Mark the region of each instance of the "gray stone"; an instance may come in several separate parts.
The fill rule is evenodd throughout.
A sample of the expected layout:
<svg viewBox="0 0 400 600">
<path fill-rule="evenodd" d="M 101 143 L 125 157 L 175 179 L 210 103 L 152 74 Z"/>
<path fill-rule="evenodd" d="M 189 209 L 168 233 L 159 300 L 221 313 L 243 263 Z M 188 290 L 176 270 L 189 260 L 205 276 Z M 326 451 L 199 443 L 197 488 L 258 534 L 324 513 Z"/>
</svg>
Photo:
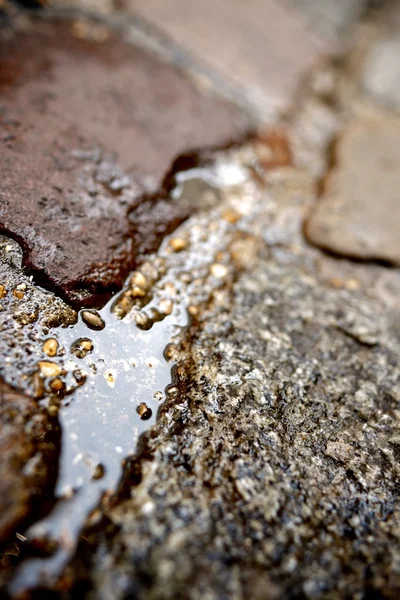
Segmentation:
<svg viewBox="0 0 400 600">
<path fill-rule="evenodd" d="M 195 599 L 248 598 L 254 599 L 363 597 L 368 594 L 394 599 L 400 591 L 399 550 L 398 468 L 400 317 L 398 305 L 389 305 L 375 283 L 391 272 L 393 282 L 399 281 L 395 271 L 378 265 L 357 264 L 329 257 L 304 244 L 301 237 L 301 215 L 310 210 L 313 201 L 312 182 L 290 167 L 267 174 L 268 191 L 245 190 L 235 198 L 245 217 L 239 218 L 229 251 L 236 267 L 244 270 L 232 287 L 226 286 L 197 318 L 186 337 L 189 353 L 181 352 L 178 366 L 180 396 L 162 406 L 155 426 L 142 439 L 138 453 L 127 462 L 118 496 L 106 508 L 107 519 L 89 526 L 71 568 L 73 573 L 84 572 L 94 597 L 107 598 Z M 336 271 L 337 280 L 327 279 L 320 265 L 327 263 Z"/>
<path fill-rule="evenodd" d="M 192 70 L 224 92 L 230 92 L 233 98 L 240 102 L 242 96 L 250 108 L 263 120 L 270 120 L 277 117 L 280 111 L 287 108 L 301 76 L 325 54 L 333 49 L 333 42 L 308 25 L 305 15 L 282 2 L 271 0 L 254 0 L 245 4 L 239 0 L 232 0 L 228 3 L 205 0 L 200 3 L 193 0 L 188 0 L 183 4 L 177 0 L 149 0 L 145 3 L 135 0 L 125 0 L 124 5 L 127 11 L 136 14 L 154 27 L 154 34 L 164 36 L 173 41 L 177 48 L 176 54 L 182 54 L 182 64 L 191 65 Z"/>
<path fill-rule="evenodd" d="M 306 225 L 307 237 L 311 242 L 337 254 L 363 259 L 381 260 L 400 265 L 400 149 L 399 145 L 400 131 L 400 120 L 390 115 L 379 113 L 372 117 L 360 118 L 351 122 L 338 140 L 335 158 L 336 164 L 326 178 L 321 199 L 311 213 Z"/>
</svg>

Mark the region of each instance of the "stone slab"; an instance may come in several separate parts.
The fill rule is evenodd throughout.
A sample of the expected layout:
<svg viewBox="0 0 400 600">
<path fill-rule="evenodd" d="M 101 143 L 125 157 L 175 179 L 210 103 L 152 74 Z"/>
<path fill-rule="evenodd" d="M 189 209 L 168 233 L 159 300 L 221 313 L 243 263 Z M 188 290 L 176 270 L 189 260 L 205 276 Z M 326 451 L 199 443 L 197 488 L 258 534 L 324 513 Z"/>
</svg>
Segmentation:
<svg viewBox="0 0 400 600">
<path fill-rule="evenodd" d="M 152 194 L 160 188 L 174 160 L 181 155 L 204 146 L 219 146 L 242 137 L 250 129 L 250 121 L 242 111 L 201 89 L 174 68 L 122 41 L 102 25 L 74 22 L 54 23 L 37 21 L 28 25 L 25 31 L 2 30 L 0 41 L 0 230 L 20 242 L 24 251 L 25 265 L 38 283 L 57 292 L 75 306 L 99 306 L 119 287 L 135 264 L 141 248 L 154 249 L 166 231 L 172 229 L 187 216 L 187 211 L 150 201 L 136 226 L 133 212 L 144 195 Z"/>
<path fill-rule="evenodd" d="M 171 0 L 151 0 L 144 2 L 137 0 L 125 0 L 124 7 L 143 17 L 165 34 L 196 60 L 207 70 L 207 66 L 213 69 L 246 96 L 249 103 L 262 118 L 269 119 L 289 104 L 301 74 L 313 65 L 323 53 L 333 50 L 333 44 L 325 36 L 315 35 L 304 17 L 290 6 L 271 0 L 262 0 L 219 2 L 208 0 L 202 2 Z"/>
<path fill-rule="evenodd" d="M 361 118 L 351 123 L 337 143 L 336 156 L 336 166 L 328 175 L 320 202 L 314 207 L 306 225 L 306 231 L 309 241 L 336 254 L 367 260 L 380 260 L 400 265 L 400 149 L 399 145 L 400 133 L 400 119 L 384 114 L 380 116 Z"/>
</svg>

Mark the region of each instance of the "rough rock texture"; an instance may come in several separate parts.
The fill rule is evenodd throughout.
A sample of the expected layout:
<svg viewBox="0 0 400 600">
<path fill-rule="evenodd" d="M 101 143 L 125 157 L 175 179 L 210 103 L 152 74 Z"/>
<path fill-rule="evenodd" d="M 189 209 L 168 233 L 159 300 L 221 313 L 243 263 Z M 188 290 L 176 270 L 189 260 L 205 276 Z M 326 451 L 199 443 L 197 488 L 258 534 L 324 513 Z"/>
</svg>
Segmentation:
<svg viewBox="0 0 400 600">
<path fill-rule="evenodd" d="M 53 589 L 54 597 L 98 599 L 191 600 L 265 599 L 364 600 L 400 597 L 399 458 L 400 428 L 400 269 L 377 263 L 357 262 L 329 255 L 306 243 L 303 234 L 304 219 L 316 206 L 318 177 L 327 171 L 328 148 L 337 134 L 350 135 L 356 118 L 376 111 L 344 85 L 343 62 L 317 72 L 311 81 L 312 96 L 296 103 L 296 118 L 287 124 L 287 131 L 262 138 L 225 157 L 223 175 L 234 183 L 228 195 L 218 192 L 219 202 L 209 209 L 186 221 L 175 238 L 164 245 L 177 253 L 170 266 L 187 265 L 164 273 L 170 291 L 174 288 L 174 276 L 179 278 L 179 296 L 186 298 L 191 285 L 200 289 L 199 300 L 188 307 L 193 323 L 166 351 L 166 356 L 179 363 L 172 371 L 173 384 L 154 424 L 140 442 L 137 453 L 123 463 L 124 475 L 116 495 L 109 490 L 83 530 L 77 554 Z M 126 327 L 135 324 L 132 291 L 127 288 L 114 304 Z M 104 429 L 104 447 L 118 432 L 115 413 Z M 110 344 L 116 351 L 126 343 L 121 327 Z M 208 206 L 199 185 L 189 186 L 201 205 Z M 77 395 L 61 407 L 59 415 L 66 419 Z M 117 398 L 110 388 L 106 411 L 98 410 L 102 419 Z M 91 450 L 90 427 L 82 442 Z M 146 288 L 143 302 L 151 301 L 152 288 Z M 204 241 L 209 234 L 213 241 L 212 252 Z M 74 550 L 74 540 L 64 536 L 64 541 Z M 136 287 L 140 279 L 137 272 L 130 282 Z M 160 254 L 149 258 L 149 267 L 160 258 Z M 76 434 L 72 418 L 68 433 Z M 130 425 L 128 407 L 123 421 Z M 185 261 L 185 252 L 190 252 L 193 260 Z M 33 597 L 47 597 L 41 589 Z M 383 190 L 386 172 L 380 171 Z M 362 177 L 357 184 L 365 194 Z M 220 279 L 213 289 L 208 282 Z M 204 261 L 196 263 L 196 251 Z M 38 571 L 47 567 L 39 560 Z M 32 568 L 28 560 L 21 567 Z"/>
<path fill-rule="evenodd" d="M 202 331 L 193 334 L 191 364 L 181 370 L 184 391 L 178 403 L 163 409 L 158 426 L 145 441 L 141 457 L 132 463 L 126 474 L 125 493 L 132 495 L 107 515 L 120 530 L 108 542 L 102 533 L 87 537 L 99 544 L 91 565 L 87 546 L 84 542 L 80 554 L 98 598 L 252 598 L 397 598 L 400 592 L 399 509 L 398 503 L 400 424 L 400 322 L 398 310 L 391 312 L 378 301 L 369 300 L 364 291 L 351 291 L 321 284 L 302 260 L 278 249 L 269 254 L 265 250 L 249 271 L 238 279 L 231 296 L 227 293 L 205 317 Z"/>
<path fill-rule="evenodd" d="M 363 259 L 379 259 L 400 265 L 400 149 L 399 145 L 400 129 L 400 119 L 390 114 L 378 114 L 371 117 L 355 119 L 340 137 L 337 143 L 335 158 L 335 167 L 329 172 L 325 181 L 321 199 L 306 224 L 306 232 L 310 241 L 337 254 Z"/>
<path fill-rule="evenodd" d="M 175 69 L 113 36 L 103 25 L 78 21 L 61 24 L 37 21 L 18 32 L 6 28 L 0 32 L 0 168 L 2 175 L 0 186 L 0 230 L 20 242 L 24 251 L 25 264 L 41 283 L 76 305 L 101 305 L 122 283 L 144 248 L 155 250 L 165 233 L 187 217 L 191 208 L 148 201 L 141 211 L 137 223 L 135 209 L 143 195 L 159 189 L 175 158 L 203 146 L 223 145 L 244 135 L 250 127 L 248 116 L 231 105 L 207 93 Z"/>
<path fill-rule="evenodd" d="M 54 295 L 39 288 L 23 271 L 21 267 L 22 259 L 22 251 L 16 242 L 0 235 L 0 375 L 10 383 L 36 397 L 41 398 L 45 392 L 43 379 L 37 375 L 37 361 L 47 358 L 42 349 L 43 341 L 49 336 L 49 332 L 52 327 L 73 325 L 77 319 L 76 312 Z"/>
<path fill-rule="evenodd" d="M 49 418 L 47 412 L 39 407 L 35 401 L 10 387 L 0 378 L 0 546 L 4 549 L 5 542 L 16 541 L 15 533 L 26 527 L 27 521 L 38 517 L 50 502 L 57 472 L 57 456 L 59 441 L 59 430 L 57 424 Z"/>
</svg>

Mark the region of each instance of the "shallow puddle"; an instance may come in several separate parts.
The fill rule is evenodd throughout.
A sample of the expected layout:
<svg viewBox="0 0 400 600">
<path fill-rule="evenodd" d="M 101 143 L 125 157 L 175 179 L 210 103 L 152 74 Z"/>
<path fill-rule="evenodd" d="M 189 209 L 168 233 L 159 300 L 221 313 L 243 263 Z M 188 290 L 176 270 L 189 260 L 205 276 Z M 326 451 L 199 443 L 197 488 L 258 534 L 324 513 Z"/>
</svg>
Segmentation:
<svg viewBox="0 0 400 600">
<path fill-rule="evenodd" d="M 63 435 L 56 495 L 57 501 L 53 510 L 46 518 L 32 527 L 26 534 L 29 541 L 57 548 L 50 557 L 27 560 L 20 568 L 11 586 L 11 594 L 41 585 L 47 586 L 54 584 L 76 548 L 80 532 L 92 510 L 98 506 L 103 495 L 114 491 L 121 477 L 124 459 L 135 452 L 139 436 L 155 422 L 159 405 L 169 396 L 172 400 L 178 393 L 174 366 L 178 355 L 174 341 L 179 344 L 179 335 L 189 322 L 190 314 L 196 314 L 198 307 L 229 282 L 234 270 L 227 247 L 240 215 L 231 210 L 227 218 L 221 218 L 220 208 L 215 208 L 215 220 L 210 212 L 200 214 L 165 240 L 157 254 L 130 276 L 123 291 L 100 311 L 81 311 L 77 325 L 53 330 L 43 344 L 43 359 L 37 363 L 46 389 L 60 390 L 41 401 L 58 413 Z M 204 203 L 215 203 L 219 186 L 239 186 L 245 178 L 244 171 L 231 166 L 220 170 L 218 177 L 210 171 L 202 175 L 198 168 L 177 178 L 178 184 L 173 193 L 198 202 L 202 194 Z"/>
</svg>

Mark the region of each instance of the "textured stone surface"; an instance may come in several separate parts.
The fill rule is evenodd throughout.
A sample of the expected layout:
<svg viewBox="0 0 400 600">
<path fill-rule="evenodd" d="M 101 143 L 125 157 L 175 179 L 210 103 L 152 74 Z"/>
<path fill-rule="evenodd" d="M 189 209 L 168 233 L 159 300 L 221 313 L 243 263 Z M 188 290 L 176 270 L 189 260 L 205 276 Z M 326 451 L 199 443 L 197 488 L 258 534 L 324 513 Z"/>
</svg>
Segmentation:
<svg viewBox="0 0 400 600">
<path fill-rule="evenodd" d="M 237 109 L 197 88 L 190 80 L 176 70 L 115 37 L 103 26 L 78 23 L 37 23 L 28 25 L 27 31 L 14 32 L 4 28 L 0 41 L 0 167 L 2 174 L 0 186 L 0 228 L 22 244 L 26 265 L 43 285 L 55 288 L 63 297 L 76 304 L 100 305 L 120 285 L 142 251 L 155 249 L 165 233 L 187 217 L 188 207 L 167 206 L 163 203 L 149 202 L 137 213 L 133 212 L 143 195 L 159 189 L 174 159 L 179 155 L 205 145 L 222 145 L 245 134 L 250 125 L 247 117 Z"/>
<path fill-rule="evenodd" d="M 361 115 L 374 113 L 365 98 L 354 98 L 354 87 L 343 85 L 348 74 L 343 60 L 311 78 L 311 98 L 304 93 L 288 126 L 260 138 L 231 153 L 224 153 L 202 181 L 182 178 L 176 195 L 208 208 L 187 220 L 148 262 L 145 276 L 136 271 L 129 285 L 114 302 L 113 313 L 125 318 L 118 327 L 109 327 L 113 315 L 105 315 L 107 344 L 116 353 L 140 354 L 140 343 L 130 353 L 125 333 L 136 322 L 154 324 L 147 332 L 161 340 L 159 324 L 169 325 L 172 297 L 176 312 L 186 325 L 184 305 L 192 318 L 190 329 L 173 327 L 165 358 L 172 361 L 173 383 L 150 430 L 141 438 L 136 454 L 123 462 L 123 478 L 115 496 L 108 490 L 82 533 L 76 555 L 58 582 L 47 579 L 55 597 L 76 598 L 173 600 L 276 599 L 342 600 L 397 599 L 400 593 L 399 465 L 400 405 L 400 269 L 375 262 L 354 261 L 325 253 L 304 241 L 303 226 L 306 216 L 315 211 L 319 174 L 327 170 L 329 147 L 339 130 L 352 139 Z M 117 370 L 106 384 L 101 369 L 110 368 L 106 357 L 97 372 L 108 392 L 103 410 L 88 386 L 80 388 L 84 419 L 79 419 L 78 394 L 58 412 L 71 445 L 78 439 L 82 451 L 70 463 L 71 470 L 92 447 L 91 425 L 122 459 L 124 452 L 118 436 L 118 412 L 124 406 L 113 387 Z M 71 506 L 82 515 L 83 496 L 75 495 L 64 505 L 70 528 L 60 541 L 73 553 L 76 530 L 71 518 Z M 35 569 L 37 575 L 57 564 L 57 552 L 47 561 L 22 561 L 19 583 Z M 382 117 L 377 131 L 370 135 L 364 149 L 376 158 L 387 128 Z M 137 418 L 130 385 L 123 416 L 128 433 Z M 228 192 L 216 187 L 215 172 L 232 184 Z M 350 180 L 365 195 L 364 178 Z M 169 316 L 159 322 L 161 301 Z M 86 418 L 88 435 L 77 435 Z M 86 360 L 95 360 L 99 345 L 95 339 L 95 350 Z M 373 158 L 367 176 L 377 172 Z M 8 578 L 15 576 L 14 565 L 7 570 Z M 25 555 L 32 549 L 29 543 L 23 545 Z M 47 597 L 39 589 L 32 597 Z M 98 419 L 104 420 L 104 429 L 97 428 Z M 377 220 L 370 210 L 368 223 Z M 390 186 L 398 185 L 390 173 Z M 393 164 L 384 162 L 389 174 Z"/>
<path fill-rule="evenodd" d="M 20 531 L 32 517 L 37 518 L 51 501 L 57 470 L 57 451 L 59 443 L 59 431 L 56 423 L 50 420 L 45 410 L 39 407 L 34 400 L 16 391 L 0 379 L 0 545 L 3 549 L 6 542 L 17 541 L 14 534 Z"/>
<path fill-rule="evenodd" d="M 320 201 L 312 212 L 306 226 L 307 237 L 314 243 L 335 253 L 362 259 L 383 260 L 400 265 L 400 148 L 398 143 L 400 135 L 400 120 L 384 113 L 380 118 L 379 114 L 372 118 L 363 118 L 353 121 L 338 140 L 335 159 L 337 165 L 328 173 Z"/>
<path fill-rule="evenodd" d="M 221 292 L 190 333 L 190 357 L 180 365 L 181 397 L 163 406 L 156 426 L 143 440 L 138 455 L 127 465 L 117 506 L 107 510 L 107 521 L 86 531 L 74 567 L 74 574 L 84 574 L 71 593 L 72 598 L 86 579 L 97 597 L 169 599 L 230 598 L 273 599 L 290 598 L 331 599 L 368 597 L 397 598 L 400 591 L 399 546 L 398 460 L 400 421 L 400 315 L 398 306 L 388 306 L 376 283 L 389 271 L 378 265 L 374 274 L 365 266 L 330 258 L 302 245 L 296 215 L 310 192 L 299 174 L 288 172 L 270 180 L 269 193 L 261 197 L 250 230 L 260 232 L 266 244 L 253 253 L 251 239 L 237 244 L 236 252 L 246 269 L 231 291 Z M 321 266 L 330 262 L 337 279 L 326 277 Z M 277 236 L 280 229 L 288 236 Z"/>
<path fill-rule="evenodd" d="M 45 358 L 42 349 L 43 342 L 47 338 L 52 327 L 73 325 L 77 319 L 77 313 L 51 293 L 44 291 L 34 284 L 23 272 L 21 268 L 22 258 L 22 251 L 16 242 L 0 235 L 0 375 L 15 386 L 26 391 L 33 396 L 41 397 L 44 392 L 42 379 L 33 374 L 37 371 L 37 362 Z"/>
</svg>

